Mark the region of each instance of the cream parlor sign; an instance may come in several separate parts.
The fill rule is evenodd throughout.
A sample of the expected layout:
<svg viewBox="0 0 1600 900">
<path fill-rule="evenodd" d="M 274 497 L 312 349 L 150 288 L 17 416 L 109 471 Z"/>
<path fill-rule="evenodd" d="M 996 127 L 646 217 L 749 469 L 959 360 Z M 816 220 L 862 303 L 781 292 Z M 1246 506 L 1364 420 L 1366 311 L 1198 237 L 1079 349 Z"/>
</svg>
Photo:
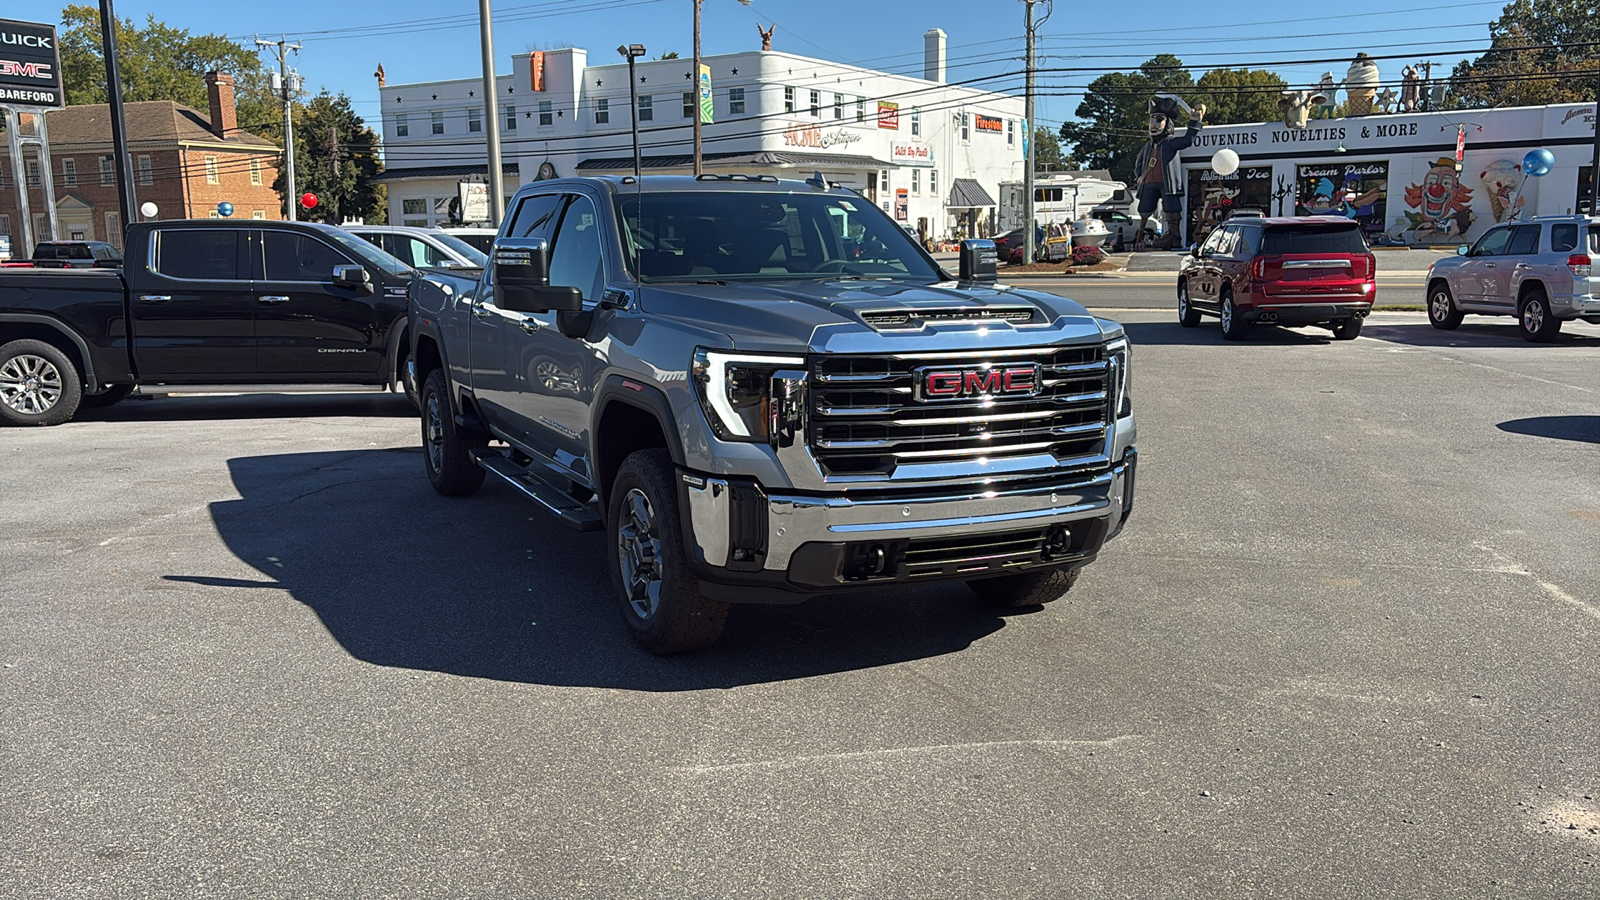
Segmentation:
<svg viewBox="0 0 1600 900">
<path fill-rule="evenodd" d="M 827 148 L 851 144 L 861 139 L 859 135 L 844 130 L 824 131 L 816 125 L 791 122 L 782 134 L 784 146 L 816 148 Z"/>
</svg>

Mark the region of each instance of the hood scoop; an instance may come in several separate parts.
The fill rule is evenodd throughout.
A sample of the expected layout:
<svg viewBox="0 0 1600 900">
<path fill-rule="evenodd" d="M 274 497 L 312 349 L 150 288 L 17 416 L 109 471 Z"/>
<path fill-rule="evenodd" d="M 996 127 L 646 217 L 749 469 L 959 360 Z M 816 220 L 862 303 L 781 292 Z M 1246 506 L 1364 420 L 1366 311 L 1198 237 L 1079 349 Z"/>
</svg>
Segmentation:
<svg viewBox="0 0 1600 900">
<path fill-rule="evenodd" d="M 952 308 L 948 307 L 922 310 L 912 309 L 895 309 L 860 312 L 860 316 L 866 324 L 878 330 L 918 330 L 929 324 L 978 324 L 998 321 L 1018 325 L 1030 324 L 1035 321 L 1036 309 L 1024 306 L 1006 307 L 985 306 L 981 307 Z"/>
</svg>

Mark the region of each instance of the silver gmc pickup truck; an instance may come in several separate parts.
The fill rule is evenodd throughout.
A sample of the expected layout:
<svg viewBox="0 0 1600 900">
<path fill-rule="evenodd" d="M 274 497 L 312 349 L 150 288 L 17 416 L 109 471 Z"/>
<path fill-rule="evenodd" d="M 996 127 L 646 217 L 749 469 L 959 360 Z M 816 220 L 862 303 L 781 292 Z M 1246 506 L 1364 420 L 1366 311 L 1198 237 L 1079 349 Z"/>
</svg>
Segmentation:
<svg viewBox="0 0 1600 900">
<path fill-rule="evenodd" d="M 1056 600 L 1124 525 L 1133 503 L 1136 434 L 1129 390 L 1130 347 L 1121 327 L 1061 297 L 997 285 L 992 242 L 967 242 L 958 278 L 948 274 L 871 201 L 822 180 L 780 181 L 766 175 L 565 178 L 526 185 L 515 195 L 482 274 L 422 273 L 412 282 L 409 312 L 427 476 L 442 495 L 469 495 L 492 473 L 575 529 L 604 529 L 615 598 L 632 638 L 653 653 L 702 649 L 719 637 L 730 602 L 795 602 L 820 593 L 906 583 L 964 580 L 979 599 L 1004 607 Z"/>
</svg>

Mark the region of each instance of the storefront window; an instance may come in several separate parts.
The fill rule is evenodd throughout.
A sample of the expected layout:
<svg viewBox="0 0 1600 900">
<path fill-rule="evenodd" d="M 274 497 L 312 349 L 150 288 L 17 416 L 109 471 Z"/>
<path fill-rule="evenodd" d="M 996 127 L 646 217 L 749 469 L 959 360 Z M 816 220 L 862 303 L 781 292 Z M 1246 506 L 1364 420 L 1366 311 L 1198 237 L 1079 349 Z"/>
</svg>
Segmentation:
<svg viewBox="0 0 1600 900">
<path fill-rule="evenodd" d="M 1361 222 L 1363 233 L 1374 234 L 1385 230 L 1385 221 L 1389 165 L 1387 161 L 1341 162 L 1297 166 L 1296 214 L 1344 216 Z"/>
<path fill-rule="evenodd" d="M 1203 241 L 1217 226 L 1236 210 L 1256 211 L 1266 215 L 1272 215 L 1272 169 L 1268 166 L 1240 168 L 1230 175 L 1222 176 L 1208 168 L 1189 170 L 1187 194 L 1188 214 L 1186 243 L 1192 245 Z"/>
</svg>

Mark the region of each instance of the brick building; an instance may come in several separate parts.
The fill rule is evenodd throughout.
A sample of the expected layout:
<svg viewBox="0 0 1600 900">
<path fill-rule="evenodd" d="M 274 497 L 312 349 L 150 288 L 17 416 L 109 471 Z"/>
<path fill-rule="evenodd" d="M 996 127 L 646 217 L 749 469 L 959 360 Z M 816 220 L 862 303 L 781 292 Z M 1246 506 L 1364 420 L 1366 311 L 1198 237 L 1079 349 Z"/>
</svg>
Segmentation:
<svg viewBox="0 0 1600 900">
<path fill-rule="evenodd" d="M 217 203 L 232 202 L 235 218 L 283 219 L 282 202 L 273 188 L 282 150 L 269 140 L 238 128 L 232 76 L 212 72 L 205 77 L 209 91 L 209 116 L 175 101 L 132 102 L 123 106 L 137 203 L 155 202 L 160 219 L 217 217 Z M 46 113 L 59 239 L 107 240 L 120 247 L 122 238 L 107 104 L 69 106 Z M 0 141 L 0 235 L 11 235 L 14 256 L 31 255 L 31 248 L 23 248 L 12 164 Z M 41 162 L 32 148 L 23 151 L 34 242 L 51 238 L 43 188 Z"/>
</svg>

